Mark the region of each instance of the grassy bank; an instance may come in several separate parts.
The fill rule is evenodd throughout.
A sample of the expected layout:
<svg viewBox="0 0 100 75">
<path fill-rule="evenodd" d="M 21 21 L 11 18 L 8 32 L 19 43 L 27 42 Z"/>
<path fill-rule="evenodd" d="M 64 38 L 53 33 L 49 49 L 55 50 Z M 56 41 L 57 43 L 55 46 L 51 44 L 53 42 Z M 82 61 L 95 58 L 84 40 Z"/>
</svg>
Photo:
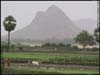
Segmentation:
<svg viewBox="0 0 100 75">
<path fill-rule="evenodd" d="M 57 70 L 55 69 L 37 69 L 27 68 L 23 67 L 25 68 L 21 67 L 23 68 L 14 67 L 12 68 L 3 68 L 3 72 L 2 70 L 3 74 L 99 74 L 99 71 L 93 70 L 89 71 L 91 70 L 86 70 L 72 69 L 74 70 L 68 69 Z"/>
</svg>

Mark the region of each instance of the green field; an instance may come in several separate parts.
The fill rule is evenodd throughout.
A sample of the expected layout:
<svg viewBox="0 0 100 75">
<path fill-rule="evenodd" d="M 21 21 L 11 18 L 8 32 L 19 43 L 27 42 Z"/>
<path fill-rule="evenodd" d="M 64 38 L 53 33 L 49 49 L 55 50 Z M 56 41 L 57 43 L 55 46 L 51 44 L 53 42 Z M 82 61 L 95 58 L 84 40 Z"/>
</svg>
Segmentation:
<svg viewBox="0 0 100 75">
<path fill-rule="evenodd" d="M 75 63 L 79 62 L 84 64 L 87 63 L 92 64 L 90 63 L 95 64 L 97 64 L 98 66 L 99 62 L 99 55 L 97 54 L 98 55 L 94 54 L 96 55 L 92 54 L 83 54 L 69 53 L 63 53 L 65 54 L 61 53 L 62 54 L 58 53 L 30 53 L 32 52 L 28 53 L 18 53 L 20 52 L 16 53 L 18 52 L 14 53 L 8 52 L 10 53 L 4 53 L 0 56 L 3 58 L 19 59 L 22 59 L 20 60 L 24 59 L 28 60 L 29 59 L 41 61 L 45 61 L 56 62 L 60 62 L 58 63 L 63 62 L 71 62 Z"/>
<path fill-rule="evenodd" d="M 62 70 L 56 69 L 37 69 L 29 68 L 25 67 L 27 68 L 23 67 L 21 68 L 15 67 L 11 68 L 3 68 L 3 74 L 99 74 L 99 71 L 95 70 L 85 70 L 73 69 L 75 70 L 69 69 L 60 69 Z"/>
<path fill-rule="evenodd" d="M 93 65 L 91 66 L 95 65 L 99 65 L 99 54 L 90 54 L 92 53 L 88 54 L 84 54 L 84 53 L 81 54 L 77 53 L 79 54 L 75 53 L 42 53 L 26 52 L 4 52 L 5 53 L 1 54 L 1 57 L 4 58 L 9 58 L 19 60 L 28 60 L 30 59 L 39 61 L 43 61 L 56 62 L 60 63 L 64 62 L 73 63 L 73 64 L 77 63 L 81 63 L 82 65 L 86 64 L 84 65 Z M 83 69 L 85 70 L 75 69 L 44 69 L 38 68 L 40 69 L 35 69 L 31 67 L 24 67 L 18 68 L 18 66 L 16 66 L 12 68 L 3 68 L 3 73 L 12 74 L 24 74 L 22 73 L 27 74 L 27 73 L 30 74 L 99 74 L 99 71 L 97 70 L 87 70 Z"/>
</svg>

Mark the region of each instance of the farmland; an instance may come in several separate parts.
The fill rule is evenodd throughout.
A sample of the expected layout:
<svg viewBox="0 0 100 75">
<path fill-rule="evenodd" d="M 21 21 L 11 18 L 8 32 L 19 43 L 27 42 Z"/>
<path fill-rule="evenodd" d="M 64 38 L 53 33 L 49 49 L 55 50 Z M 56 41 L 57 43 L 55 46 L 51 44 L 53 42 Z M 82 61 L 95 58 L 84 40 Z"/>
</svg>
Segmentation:
<svg viewBox="0 0 100 75">
<path fill-rule="evenodd" d="M 70 62 L 68 63 L 73 62 L 74 63 L 79 62 L 85 64 L 86 63 L 90 63 L 91 64 L 92 63 L 98 65 L 99 63 L 99 55 L 95 55 L 91 54 L 93 55 L 89 54 L 81 54 L 67 53 L 63 54 L 57 53 L 51 54 L 53 53 L 13 53 L 9 52 L 11 53 L 4 53 L 2 54 L 2 58 L 8 58 L 8 57 L 12 59 L 22 59 L 20 60 L 24 59 L 28 60 L 28 59 L 41 61 L 56 62 L 60 62 L 58 63 L 65 62 Z"/>
<path fill-rule="evenodd" d="M 98 52 L 82 51 L 84 52 L 80 51 L 81 52 L 73 51 L 66 51 L 61 53 L 58 51 L 59 52 L 48 51 L 50 52 L 42 51 L 44 52 L 40 51 L 31 51 L 31 52 L 29 51 L 25 52 L 27 51 L 14 52 L 8 51 L 10 52 L 3 52 L 1 55 L 1 57 L 2 59 L 9 58 L 11 59 L 11 67 L 9 69 L 6 67 L 4 67 L 3 72 L 5 73 L 9 73 L 9 70 L 12 70 L 11 74 L 12 73 L 17 73 L 15 74 L 22 73 L 28 73 L 35 74 L 33 73 L 39 74 L 37 73 L 49 74 L 47 73 L 52 74 L 98 74 L 99 72 L 98 67 L 99 69 L 99 54 Z M 39 67 L 38 69 L 38 67 L 30 66 L 26 63 L 28 63 L 28 60 L 39 61 L 41 63 Z M 20 68 L 19 68 L 17 67 L 22 67 Z M 20 69 L 22 68 L 23 68 L 24 69 Z M 49 69 L 52 68 L 54 69 Z"/>
</svg>

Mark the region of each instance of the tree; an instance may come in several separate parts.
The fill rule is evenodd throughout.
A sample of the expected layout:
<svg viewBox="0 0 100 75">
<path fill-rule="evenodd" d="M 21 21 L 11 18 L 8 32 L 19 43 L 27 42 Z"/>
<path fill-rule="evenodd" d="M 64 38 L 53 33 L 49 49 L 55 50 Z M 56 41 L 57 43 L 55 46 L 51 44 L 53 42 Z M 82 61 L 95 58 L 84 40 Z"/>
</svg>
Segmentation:
<svg viewBox="0 0 100 75">
<path fill-rule="evenodd" d="M 41 46 L 43 47 L 48 47 L 52 45 L 50 43 L 46 43 Z"/>
<path fill-rule="evenodd" d="M 11 44 L 11 48 L 15 48 L 15 44 Z"/>
<path fill-rule="evenodd" d="M 51 43 L 50 45 L 51 47 L 55 47 L 58 46 L 54 43 Z"/>
<path fill-rule="evenodd" d="M 58 46 L 54 43 L 46 43 L 41 46 L 43 47 L 54 47 Z"/>
<path fill-rule="evenodd" d="M 66 46 L 62 43 L 60 43 L 59 42 L 58 47 L 64 47 Z"/>
<path fill-rule="evenodd" d="M 71 48 L 71 44 L 67 44 L 66 46 L 67 48 Z"/>
<path fill-rule="evenodd" d="M 9 51 L 10 39 L 10 32 L 14 30 L 16 26 L 16 20 L 13 18 L 15 17 L 9 16 L 7 17 L 6 17 L 3 23 L 5 30 L 8 31 L 8 42 L 7 53 Z"/>
<path fill-rule="evenodd" d="M 87 44 L 91 45 L 94 45 L 95 43 L 94 39 L 92 35 L 90 35 L 89 38 L 89 43 Z"/>
<path fill-rule="evenodd" d="M 93 45 L 94 44 L 94 40 L 92 35 L 88 35 L 90 34 L 86 31 L 84 29 L 80 34 L 79 33 L 75 39 L 76 42 L 82 45 L 83 45 L 83 51 L 87 45 Z"/>
<path fill-rule="evenodd" d="M 72 50 L 75 49 L 73 50 L 78 50 L 78 47 L 77 46 L 73 46 L 72 49 Z"/>
<path fill-rule="evenodd" d="M 96 28 L 94 32 L 95 40 L 100 43 L 99 34 L 100 36 L 100 26 Z"/>
<path fill-rule="evenodd" d="M 21 43 L 18 43 L 17 46 L 20 51 L 23 51 L 23 47 Z"/>
</svg>

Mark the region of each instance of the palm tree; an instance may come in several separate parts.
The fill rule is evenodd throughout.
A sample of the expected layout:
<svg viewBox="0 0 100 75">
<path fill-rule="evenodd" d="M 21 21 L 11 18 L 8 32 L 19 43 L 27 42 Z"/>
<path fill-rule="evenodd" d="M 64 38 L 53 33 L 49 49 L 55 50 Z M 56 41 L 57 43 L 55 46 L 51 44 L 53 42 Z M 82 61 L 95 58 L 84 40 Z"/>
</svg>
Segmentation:
<svg viewBox="0 0 100 75">
<path fill-rule="evenodd" d="M 9 50 L 10 38 L 10 32 L 14 30 L 16 26 L 16 20 L 13 18 L 15 17 L 9 16 L 7 17 L 6 17 L 3 23 L 5 30 L 8 31 L 8 42 L 7 53 Z"/>
</svg>

